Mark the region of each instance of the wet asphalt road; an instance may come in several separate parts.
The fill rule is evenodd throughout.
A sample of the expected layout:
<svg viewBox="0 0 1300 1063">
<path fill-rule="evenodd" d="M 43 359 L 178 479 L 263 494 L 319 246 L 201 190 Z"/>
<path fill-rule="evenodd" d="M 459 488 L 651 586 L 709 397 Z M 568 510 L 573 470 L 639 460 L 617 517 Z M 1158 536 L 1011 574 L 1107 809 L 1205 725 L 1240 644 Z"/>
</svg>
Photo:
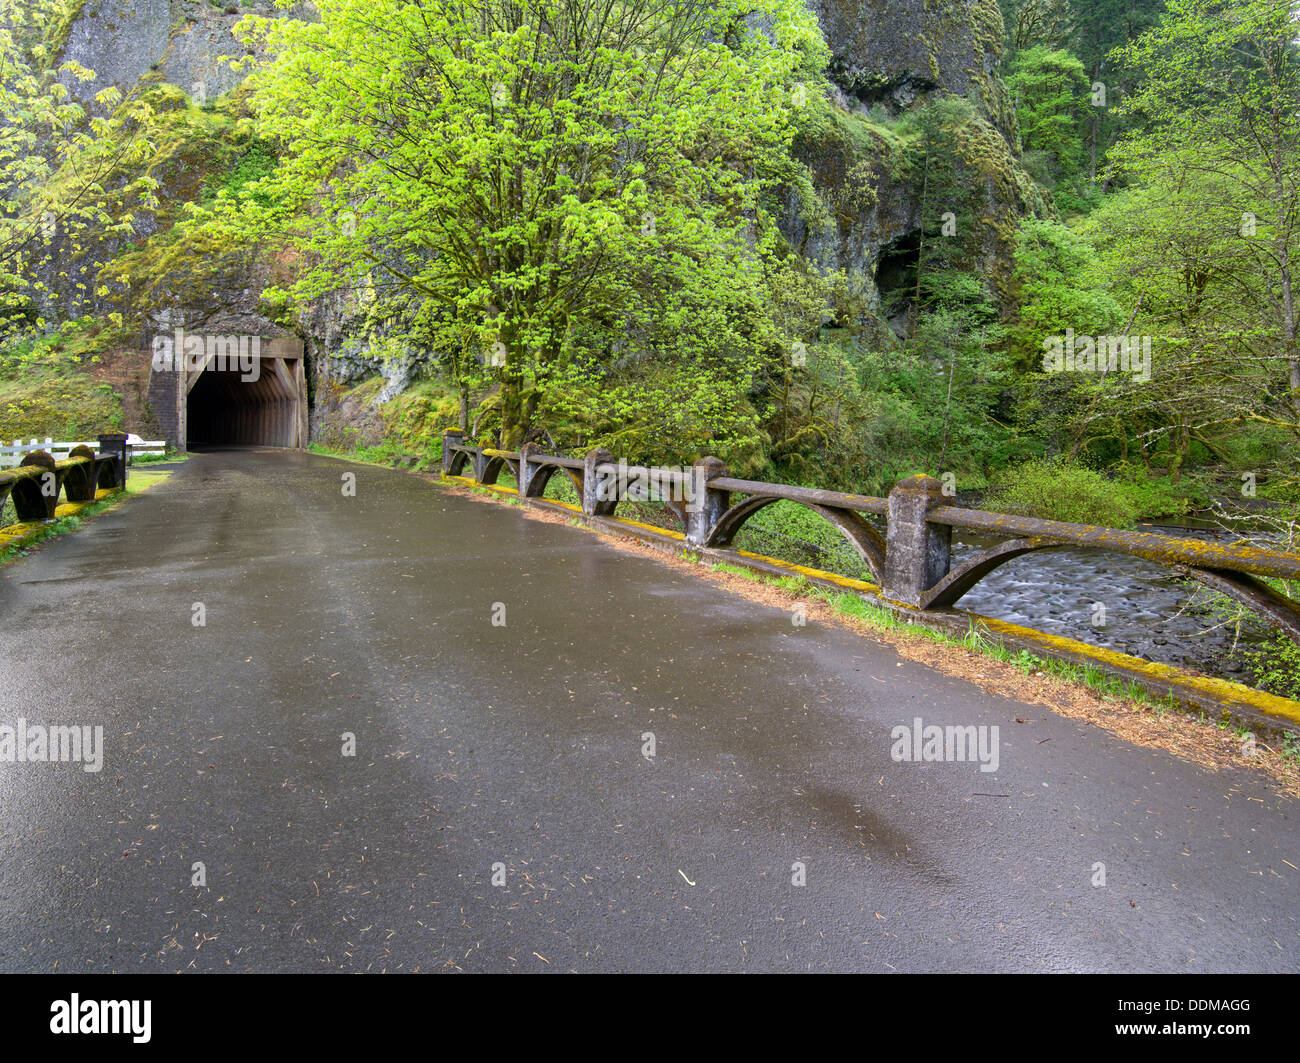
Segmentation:
<svg viewBox="0 0 1300 1063">
<path fill-rule="evenodd" d="M 0 571 L 0 722 L 103 724 L 106 760 L 97 775 L 70 764 L 0 763 L 0 971 L 550 971 L 711 970 L 1279 971 L 1300 969 L 1300 870 L 1300 809 L 1245 773 L 1216 775 L 901 660 L 889 647 L 737 598 L 656 562 L 616 551 L 582 529 L 524 519 L 516 510 L 457 497 L 413 476 L 296 453 L 221 452 L 195 457 L 152 492 Z M 1000 726 L 1000 770 L 983 774 L 974 763 L 893 763 L 890 730 L 919 716 L 927 723 Z M 342 473 L 356 472 L 357 497 L 342 495 Z M 207 888 L 191 885 L 194 861 L 205 864 Z M 342 756 L 342 733 L 356 734 L 356 757 Z M 656 758 L 642 757 L 643 733 L 655 734 Z M 806 865 L 806 886 L 791 885 L 794 863 Z M 192 626 L 194 602 L 206 607 L 206 627 Z M 1096 862 L 1106 864 L 1106 887 L 1092 885 Z M 493 864 L 505 865 L 505 886 L 492 885 Z M 493 626 L 494 603 L 505 604 L 505 626 Z"/>
</svg>

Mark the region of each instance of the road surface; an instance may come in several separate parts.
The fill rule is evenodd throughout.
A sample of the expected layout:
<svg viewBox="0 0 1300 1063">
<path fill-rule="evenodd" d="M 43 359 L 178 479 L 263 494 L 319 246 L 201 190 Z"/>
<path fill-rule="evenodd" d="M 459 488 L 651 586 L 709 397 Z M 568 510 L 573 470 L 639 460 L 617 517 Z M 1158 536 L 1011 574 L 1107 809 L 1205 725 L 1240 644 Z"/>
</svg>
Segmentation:
<svg viewBox="0 0 1300 1063">
<path fill-rule="evenodd" d="M 103 726 L 103 770 L 74 763 L 0 763 L 0 971 L 1279 971 L 1300 969 L 1300 870 L 1300 808 L 1248 772 L 1217 774 L 936 673 L 871 640 L 741 599 L 677 569 L 614 549 L 589 532 L 451 494 L 414 476 L 300 453 L 235 451 L 197 455 L 153 491 L 0 570 L 0 724 Z M 967 762 L 894 762 L 892 731 L 921 717 L 926 725 L 1000 728 L 997 772 Z"/>
</svg>

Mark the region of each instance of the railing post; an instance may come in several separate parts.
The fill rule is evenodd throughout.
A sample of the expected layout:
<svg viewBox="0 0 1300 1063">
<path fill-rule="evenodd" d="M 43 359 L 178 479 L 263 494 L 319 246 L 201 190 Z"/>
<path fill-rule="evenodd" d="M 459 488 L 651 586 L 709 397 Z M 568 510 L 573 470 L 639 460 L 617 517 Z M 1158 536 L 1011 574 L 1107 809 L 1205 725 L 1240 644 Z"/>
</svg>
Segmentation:
<svg viewBox="0 0 1300 1063">
<path fill-rule="evenodd" d="M 926 514 L 932 507 L 946 503 L 940 481 L 924 475 L 917 475 L 898 482 L 889 494 L 887 544 L 882 591 L 885 597 L 915 607 L 920 607 L 923 594 L 947 574 L 950 565 L 951 527 L 927 523 Z"/>
<path fill-rule="evenodd" d="M 35 450 L 25 454 L 19 468 L 34 466 L 44 470 L 40 475 L 21 484 L 16 484 L 12 495 L 15 511 L 19 521 L 54 519 L 58 501 L 58 494 L 61 486 L 53 456 L 44 450 Z"/>
<path fill-rule="evenodd" d="M 596 472 L 597 465 L 613 463 L 613 455 L 605 448 L 593 448 L 584 457 L 582 491 L 582 512 L 589 516 L 607 516 L 613 513 L 618 500 L 617 493 L 617 480 L 612 481 L 603 486 Z M 613 497 L 601 497 L 606 494 Z"/>
<path fill-rule="evenodd" d="M 84 459 L 80 466 L 70 469 L 64 479 L 63 488 L 66 499 L 70 502 L 94 502 L 96 492 L 96 467 L 94 450 L 85 445 L 79 445 L 70 449 L 67 460 L 78 458 Z"/>
<path fill-rule="evenodd" d="M 523 444 L 520 448 L 517 480 L 518 494 L 521 498 L 528 497 L 529 486 L 534 475 L 534 469 L 530 460 L 531 456 L 540 450 L 536 443 L 529 442 Z"/>
<path fill-rule="evenodd" d="M 113 455 L 117 471 L 116 483 L 118 487 L 125 489 L 127 476 L 127 434 L 118 432 L 101 433 L 98 438 L 101 453 Z"/>
<path fill-rule="evenodd" d="M 709 533 L 730 506 L 730 492 L 709 487 L 708 482 L 714 478 L 729 476 L 728 466 L 717 457 L 707 456 L 696 461 L 692 469 L 692 479 L 686 504 L 686 519 L 685 538 L 689 544 L 702 547 L 706 544 Z"/>
<path fill-rule="evenodd" d="M 442 461 L 442 472 L 444 476 L 449 475 L 452 458 L 451 447 L 463 445 L 464 433 L 461 429 L 444 429 L 443 434 Z"/>
</svg>

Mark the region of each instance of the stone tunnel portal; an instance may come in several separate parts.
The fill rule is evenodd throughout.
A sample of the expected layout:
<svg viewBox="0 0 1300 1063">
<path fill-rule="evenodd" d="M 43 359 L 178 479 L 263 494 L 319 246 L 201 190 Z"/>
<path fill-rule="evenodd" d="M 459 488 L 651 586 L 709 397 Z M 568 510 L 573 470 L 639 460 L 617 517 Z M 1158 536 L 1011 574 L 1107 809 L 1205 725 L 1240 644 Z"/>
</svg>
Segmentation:
<svg viewBox="0 0 1300 1063">
<path fill-rule="evenodd" d="M 170 445 L 183 449 L 228 446 L 303 448 L 308 440 L 308 398 L 304 344 L 296 338 L 259 338 L 257 343 L 214 345 L 214 351 L 186 351 L 185 359 L 169 358 L 164 344 L 162 355 L 155 354 L 149 378 L 148 403 L 161 432 Z M 171 346 L 180 350 L 180 340 Z"/>
<path fill-rule="evenodd" d="M 300 430 L 302 411 L 299 361 L 290 359 L 265 359 L 256 380 L 248 380 L 237 370 L 208 368 L 198 375 L 186 396 L 186 449 L 233 445 L 247 445 L 294 448 L 303 445 Z"/>
</svg>

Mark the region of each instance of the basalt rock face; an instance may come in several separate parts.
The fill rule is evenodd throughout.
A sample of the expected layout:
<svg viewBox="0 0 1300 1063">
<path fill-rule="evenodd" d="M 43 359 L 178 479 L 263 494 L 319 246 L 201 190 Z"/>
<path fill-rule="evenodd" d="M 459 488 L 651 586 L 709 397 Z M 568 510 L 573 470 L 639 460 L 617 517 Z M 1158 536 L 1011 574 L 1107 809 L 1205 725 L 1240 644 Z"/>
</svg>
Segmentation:
<svg viewBox="0 0 1300 1063">
<path fill-rule="evenodd" d="M 883 103 L 895 112 L 909 107 L 918 99 L 936 90 L 963 95 L 974 89 L 982 94 L 995 79 L 1004 26 L 996 0 L 810 0 L 832 53 L 830 77 L 845 93 L 865 104 Z"/>
<path fill-rule="evenodd" d="M 107 87 L 114 86 L 125 93 L 137 83 L 166 51 L 171 20 L 171 3 L 167 0 L 87 0 L 70 26 L 62 54 L 63 61 L 77 63 L 95 72 L 94 80 L 82 83 L 68 74 L 63 80 L 73 95 L 85 102 Z"/>
<path fill-rule="evenodd" d="M 55 38 L 60 63 L 75 63 L 94 72 L 93 80 L 82 81 L 66 70 L 59 80 L 92 114 L 101 109 L 94 97 L 109 87 L 145 101 L 159 114 L 182 115 L 192 102 L 201 105 L 236 88 L 248 69 L 233 70 L 225 60 L 246 58 L 250 50 L 233 36 L 233 26 L 247 14 L 311 17 L 314 7 L 306 3 L 286 10 L 277 8 L 274 0 L 256 0 L 217 7 L 207 0 L 85 0 Z M 68 318 L 84 315 L 102 316 L 119 307 L 96 294 L 101 282 L 94 265 L 147 241 L 169 225 L 180 204 L 200 198 L 206 182 L 231 161 L 229 146 L 203 141 L 199 123 L 178 123 L 150 173 L 160 184 L 161 212 L 139 211 L 134 220 L 132 237 L 112 236 L 96 241 L 82 233 L 79 246 L 59 231 L 49 236 L 48 254 L 33 267 L 49 296 L 40 307 L 48 316 Z M 254 263 L 216 281 L 217 290 L 202 294 L 214 301 L 213 312 L 233 309 L 244 312 L 256 310 L 267 270 Z"/>
<path fill-rule="evenodd" d="M 886 323 L 879 311 L 882 294 L 897 286 L 915 256 L 921 230 L 936 223 L 920 216 L 920 193 L 904 162 L 909 143 L 892 128 L 899 120 L 938 96 L 957 95 L 970 100 L 975 115 L 953 134 L 966 182 L 981 193 L 975 253 L 992 297 L 1005 306 L 1018 220 L 1028 214 L 1051 212 L 1035 183 L 1018 167 L 1014 112 L 998 72 L 1004 28 L 996 0 L 810 0 L 832 53 L 828 106 L 805 124 L 793 150 L 808 167 L 826 214 L 821 218 L 791 193 L 781 228 L 792 247 L 813 263 L 846 271 L 862 293 L 863 312 L 856 323 L 870 338 L 886 344 L 905 326 L 905 315 Z"/>
<path fill-rule="evenodd" d="M 227 60 L 244 58 L 252 52 L 232 35 L 233 26 L 246 15 L 313 18 L 315 6 L 307 2 L 287 9 L 275 7 L 274 0 L 244 0 L 215 6 L 207 0 L 86 0 L 70 24 L 62 52 L 63 61 L 74 61 L 96 72 L 95 80 L 83 83 L 68 75 L 64 82 L 76 97 L 86 102 L 111 85 L 126 93 L 151 74 L 201 100 L 221 95 L 238 85 L 248 71 L 232 69 Z"/>
<path fill-rule="evenodd" d="M 316 384 L 316 404 L 311 414 L 310 439 L 341 446 L 370 446 L 384 437 L 384 422 L 377 409 L 383 403 L 404 392 L 418 372 L 414 352 L 396 350 L 388 340 L 387 322 L 374 320 L 375 294 L 368 288 L 357 292 L 337 293 L 316 300 L 299 315 L 299 327 L 303 333 Z M 377 374 L 380 380 L 376 387 L 354 390 L 359 383 L 373 379 Z"/>
</svg>

